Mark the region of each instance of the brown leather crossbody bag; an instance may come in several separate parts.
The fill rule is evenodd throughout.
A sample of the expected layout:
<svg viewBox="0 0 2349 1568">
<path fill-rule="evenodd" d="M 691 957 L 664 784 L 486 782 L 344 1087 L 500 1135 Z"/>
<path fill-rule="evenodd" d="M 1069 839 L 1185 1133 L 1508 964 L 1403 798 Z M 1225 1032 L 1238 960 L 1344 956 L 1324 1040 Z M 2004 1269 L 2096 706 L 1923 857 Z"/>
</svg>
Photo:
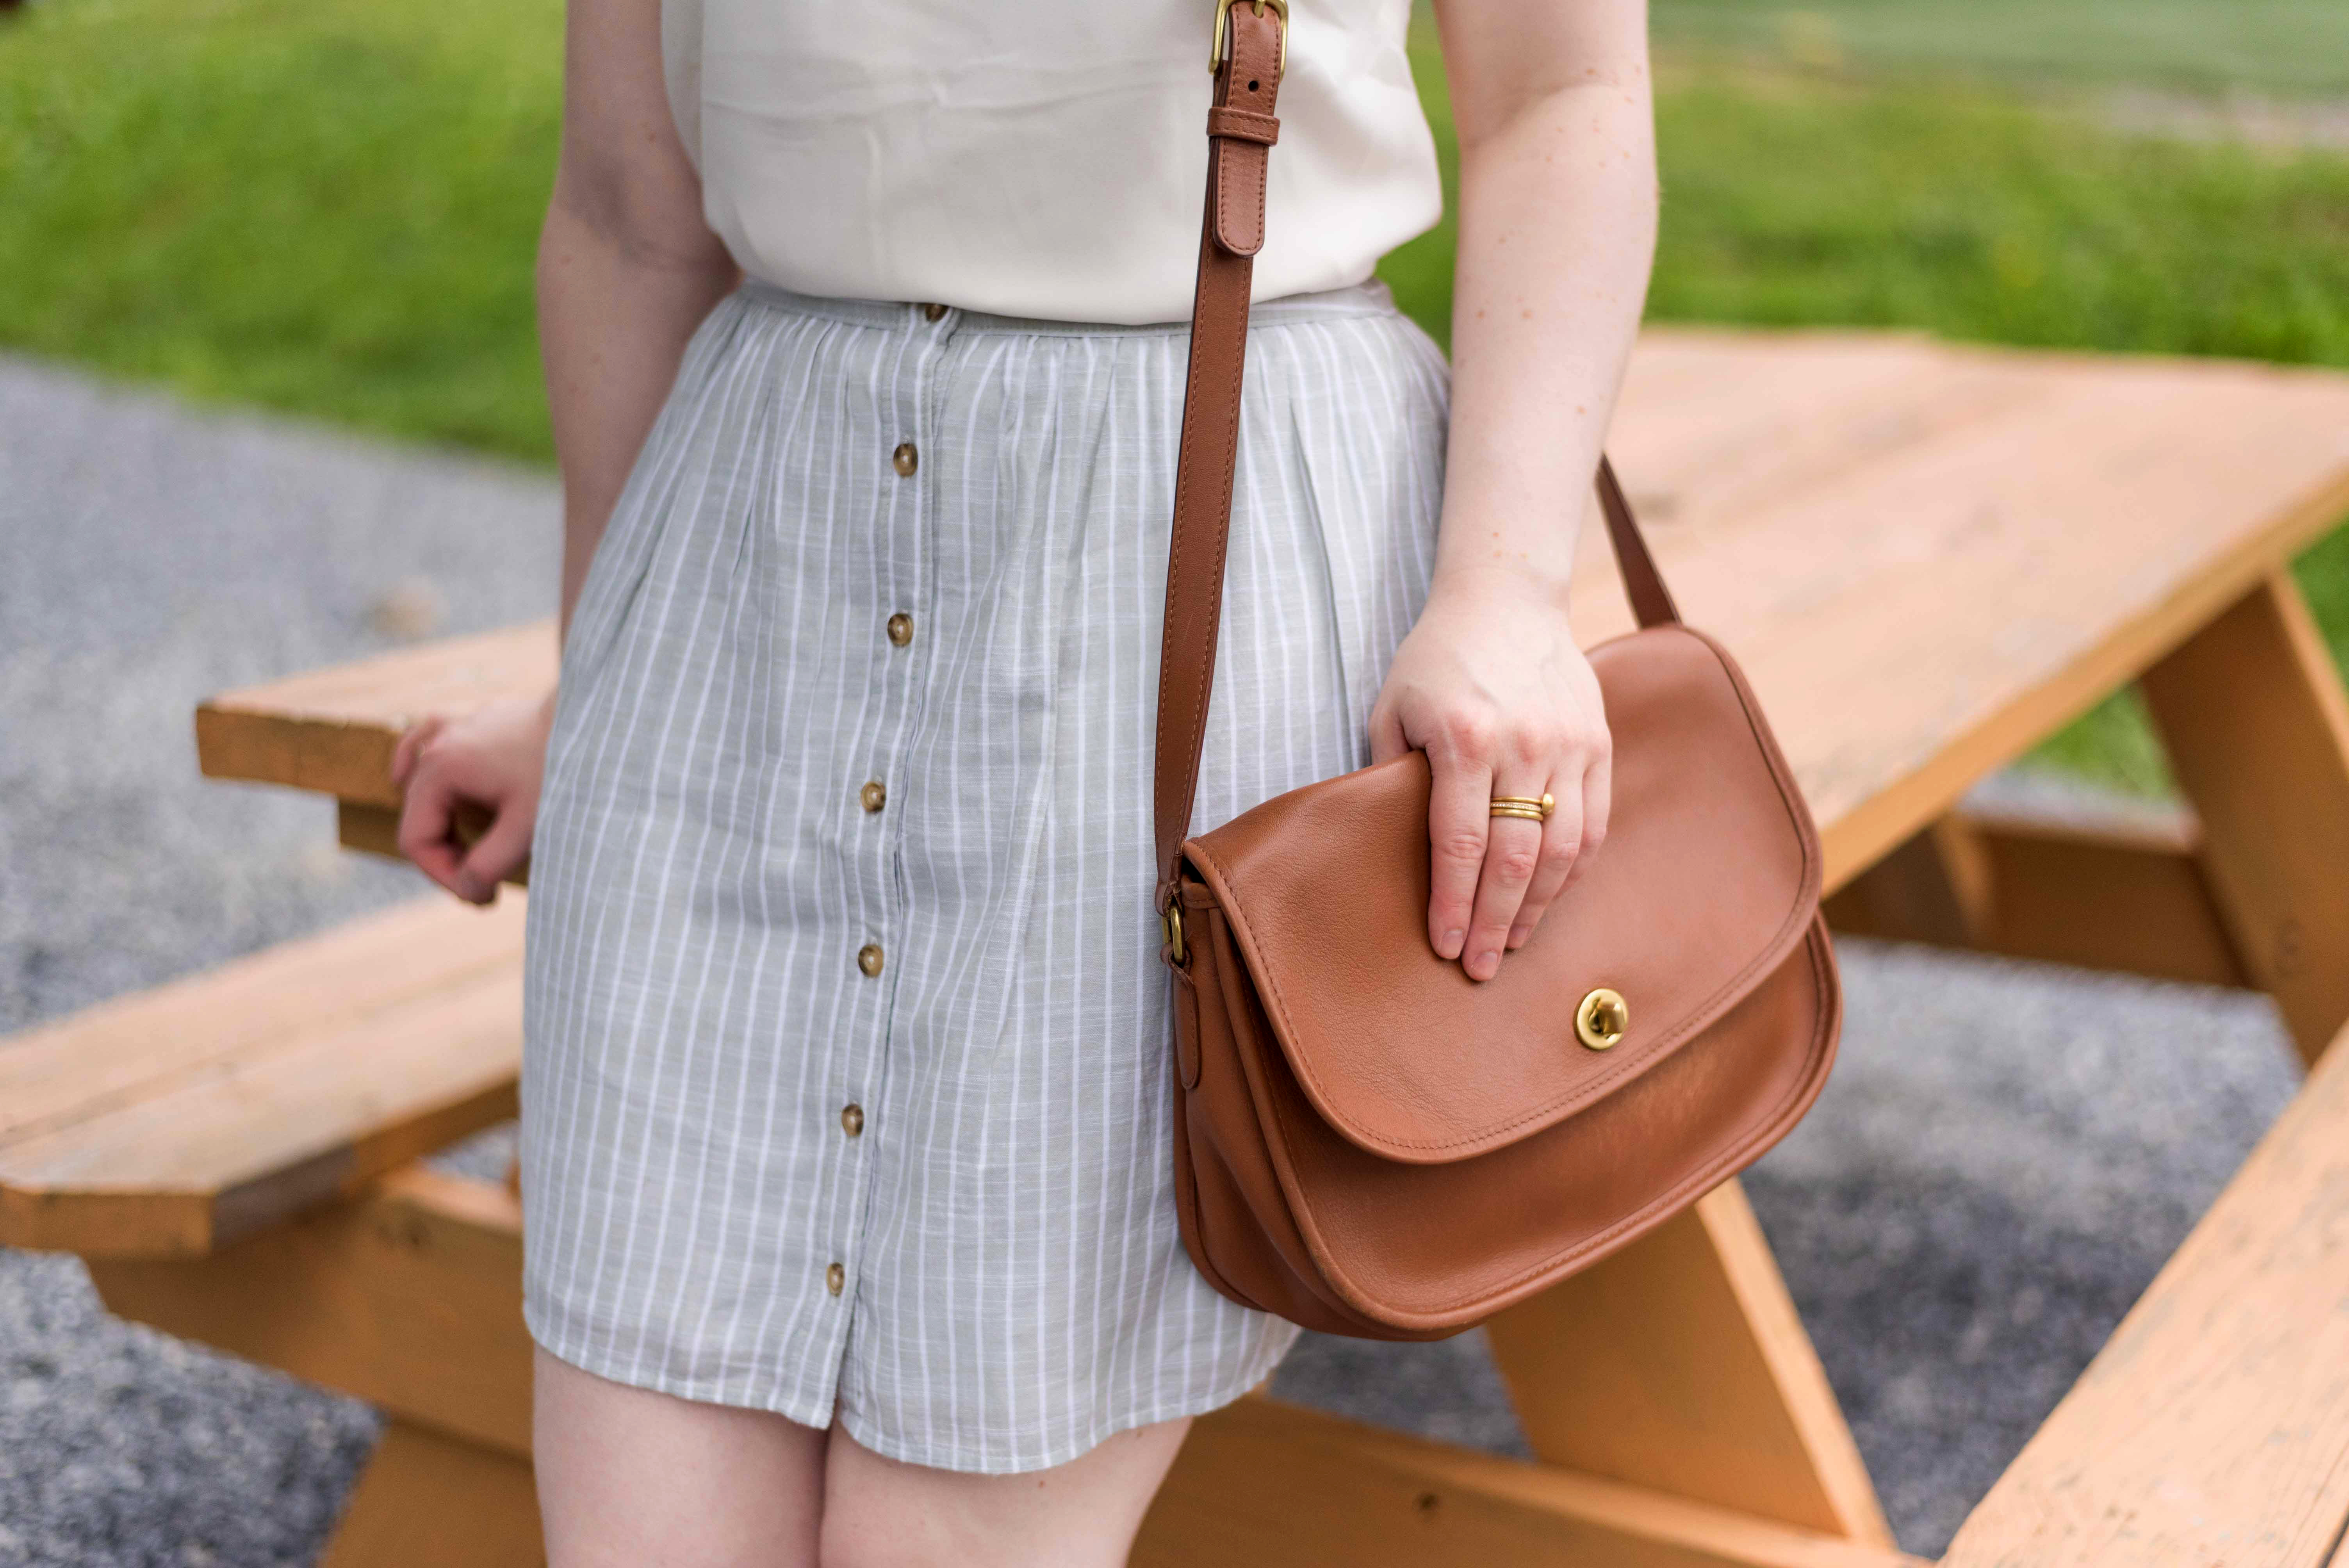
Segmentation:
<svg viewBox="0 0 2349 1568">
<path fill-rule="evenodd" d="M 1419 751 L 1280 795 L 1197 837 L 1187 836 L 1216 654 L 1254 253 L 1260 247 L 1286 14 L 1280 0 L 1226 0 L 1217 19 L 1207 191 L 1181 434 L 1155 739 L 1154 807 L 1164 955 L 1174 976 L 1178 1046 L 1174 1152 L 1181 1232 L 1196 1267 L 1227 1297 L 1321 1331 L 1373 1338 L 1436 1339 L 1468 1327 L 1636 1239 L 1754 1160 L 1795 1124 L 1823 1087 L 1837 1040 L 1841 996 L 1819 903 L 1822 862 L 1815 827 L 1747 683 L 1724 648 L 1681 622 L 1610 468 L 1598 473 L 1602 513 L 1640 629 L 1592 650 L 1614 746 L 1611 831 L 1582 876 L 1488 982 L 1475 983 L 1428 943 L 1430 765 Z"/>
</svg>

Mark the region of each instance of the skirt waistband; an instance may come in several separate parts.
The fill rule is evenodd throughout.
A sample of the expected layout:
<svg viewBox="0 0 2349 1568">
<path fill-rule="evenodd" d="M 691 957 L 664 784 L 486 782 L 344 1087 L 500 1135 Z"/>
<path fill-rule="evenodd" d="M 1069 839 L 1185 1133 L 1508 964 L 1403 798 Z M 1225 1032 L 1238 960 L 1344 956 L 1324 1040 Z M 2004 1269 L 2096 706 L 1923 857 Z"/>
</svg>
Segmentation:
<svg viewBox="0 0 2349 1568">
<path fill-rule="evenodd" d="M 926 302 L 899 302 L 803 294 L 753 277 L 745 281 L 740 291 L 747 299 L 771 309 L 883 327 L 899 327 L 930 323 Z M 1387 284 L 1374 276 L 1361 283 L 1330 290 L 1295 294 L 1253 304 L 1249 324 L 1258 326 L 1343 316 L 1384 315 L 1399 313 Z M 1016 316 L 945 306 L 936 324 L 960 332 L 1061 335 L 1165 335 L 1188 334 L 1190 321 L 1132 324 L 1072 321 Z"/>
</svg>

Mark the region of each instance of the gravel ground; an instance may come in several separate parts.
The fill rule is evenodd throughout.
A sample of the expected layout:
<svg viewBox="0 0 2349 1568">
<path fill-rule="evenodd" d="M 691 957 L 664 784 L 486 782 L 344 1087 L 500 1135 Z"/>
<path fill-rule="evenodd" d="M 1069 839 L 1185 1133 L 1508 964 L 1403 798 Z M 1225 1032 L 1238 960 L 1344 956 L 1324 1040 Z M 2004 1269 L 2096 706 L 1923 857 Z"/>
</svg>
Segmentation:
<svg viewBox="0 0 2349 1568">
<path fill-rule="evenodd" d="M 0 364 L 0 1033 L 308 931 L 417 892 L 412 872 L 333 851 L 330 809 L 305 796 L 197 778 L 189 713 L 204 694 L 428 636 L 482 629 L 549 611 L 555 554 L 554 496 L 544 475 L 439 453 L 388 450 L 277 421 L 198 413 L 48 367 Z M 1747 1181 L 1904 1546 L 1931 1555 L 2046 1413 L 2292 1092 L 2297 1073 L 2272 1010 L 2258 996 L 1855 942 L 1843 946 L 1850 1008 L 1842 1064 L 1814 1114 Z M 0 1251 L 0 1568 L 305 1564 L 313 1560 L 377 1430 L 366 1407 L 107 1317 L 75 1260 Z M 1308 1403 L 1507 1452 L 1523 1445 L 1477 1336 L 1413 1347 L 1309 1338 L 1280 1372 L 1279 1391 Z M 493 1130 L 455 1158 L 495 1170 L 507 1134 Z"/>
</svg>

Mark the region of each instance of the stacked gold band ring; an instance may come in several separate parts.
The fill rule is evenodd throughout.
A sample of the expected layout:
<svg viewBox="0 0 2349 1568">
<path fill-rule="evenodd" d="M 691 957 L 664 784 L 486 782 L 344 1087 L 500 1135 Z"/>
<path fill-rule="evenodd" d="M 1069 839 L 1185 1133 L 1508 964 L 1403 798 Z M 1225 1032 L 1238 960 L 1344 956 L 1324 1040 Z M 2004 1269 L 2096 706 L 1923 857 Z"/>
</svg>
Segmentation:
<svg viewBox="0 0 2349 1568">
<path fill-rule="evenodd" d="M 1513 817 L 1545 821 L 1555 810 L 1555 799 L 1551 794 L 1546 793 L 1537 798 L 1513 796 L 1493 796 L 1490 804 L 1490 815 L 1495 817 Z"/>
</svg>

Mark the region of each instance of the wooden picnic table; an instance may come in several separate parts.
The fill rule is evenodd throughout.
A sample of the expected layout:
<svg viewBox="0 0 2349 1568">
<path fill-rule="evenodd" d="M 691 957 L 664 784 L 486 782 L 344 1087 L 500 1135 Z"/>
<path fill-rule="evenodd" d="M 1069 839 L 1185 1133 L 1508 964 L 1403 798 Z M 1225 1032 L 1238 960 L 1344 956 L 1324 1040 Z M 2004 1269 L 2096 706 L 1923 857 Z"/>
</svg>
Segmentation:
<svg viewBox="0 0 2349 1568">
<path fill-rule="evenodd" d="M 2312 1062 L 2349 1016 L 2349 704 L 2287 569 L 2292 554 L 2349 511 L 2349 377 L 2263 366 L 1976 350 L 1901 335 L 1654 330 L 1642 336 L 1610 442 L 1685 612 L 1734 649 L 1764 700 L 1823 830 L 1831 917 L 1845 928 L 2264 988 Z M 509 1193 L 413 1166 L 419 1150 L 509 1112 L 519 1044 L 516 894 L 488 913 L 431 901 L 39 1030 L 0 1056 L 0 1241 L 80 1251 L 114 1310 L 359 1394 L 393 1417 L 331 1562 L 513 1563 L 535 1549 L 528 1477 L 528 1343 L 518 1318 L 520 1215 Z M 1733 1181 L 1638 1245 L 1495 1321 L 1489 1337 L 1537 1461 L 1532 1466 L 1376 1431 L 1257 1398 L 1201 1422 L 1148 1522 L 1136 1562 L 1893 1565 L 1902 1559 L 1762 1233 Z M 213 699 L 197 716 L 204 772 L 316 789 L 337 798 L 344 842 L 386 850 L 398 803 L 386 764 L 404 723 L 550 682 L 554 634 L 543 624 L 419 647 Z M 2149 826 L 1991 820 L 1959 810 L 1970 787 L 2132 680 L 2143 692 L 2189 809 Z M 1593 529 L 1574 612 L 1592 641 L 1630 625 Z M 2324 1408 L 2349 1433 L 2349 1395 Z"/>
</svg>

